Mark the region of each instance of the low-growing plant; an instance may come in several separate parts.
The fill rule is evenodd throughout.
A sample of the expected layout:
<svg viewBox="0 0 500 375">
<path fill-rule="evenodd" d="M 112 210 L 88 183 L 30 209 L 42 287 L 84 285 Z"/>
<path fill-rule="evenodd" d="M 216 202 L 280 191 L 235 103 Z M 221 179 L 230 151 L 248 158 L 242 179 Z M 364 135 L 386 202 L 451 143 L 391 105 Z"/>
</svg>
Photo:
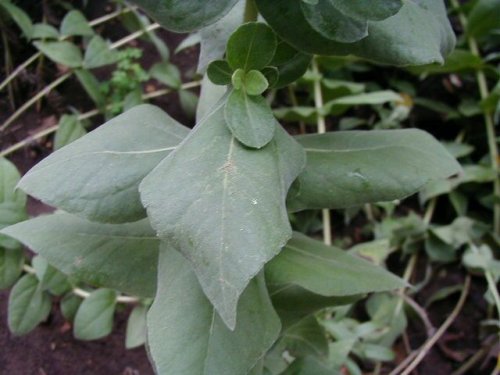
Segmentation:
<svg viewBox="0 0 500 375">
<path fill-rule="evenodd" d="M 39 217 L 4 228 L 1 233 L 25 244 L 43 257 L 33 265 L 39 279 L 49 266 L 88 284 L 104 288 L 91 293 L 76 313 L 75 328 L 80 339 L 95 339 L 109 332 L 111 319 L 118 296 L 112 289 L 144 299 L 133 316 L 147 321 L 147 345 L 156 371 L 160 374 L 213 375 L 311 374 L 336 373 L 346 357 L 333 364 L 324 332 L 349 342 L 348 350 L 366 358 L 383 361 L 392 358 L 387 347 L 405 321 L 404 315 L 395 315 L 399 324 L 389 338 L 379 336 L 379 327 L 394 328 L 394 322 L 383 315 L 386 308 L 401 303 L 390 294 L 379 294 L 368 301 L 367 310 L 373 321 L 370 326 L 351 320 L 318 322 L 314 314 L 326 307 L 349 305 L 369 293 L 405 288 L 407 284 L 381 267 L 292 230 L 289 214 L 304 210 L 348 208 L 376 202 L 397 200 L 410 195 L 432 182 L 463 173 L 459 164 L 439 142 L 423 131 L 412 129 L 325 132 L 324 116 L 356 104 L 393 104 L 391 115 L 381 112 L 382 127 L 395 127 L 399 118 L 404 118 L 405 97 L 391 91 L 365 92 L 363 88 L 332 81 L 330 85 L 355 94 L 324 101 L 316 55 L 353 55 L 380 63 L 400 66 L 442 63 L 456 42 L 442 1 L 370 0 L 357 5 L 345 0 L 219 0 L 202 3 L 198 1 L 136 1 L 167 29 L 181 32 L 201 30 L 200 70 L 208 69 L 197 111 L 197 125 L 191 131 L 154 106 L 140 104 L 50 155 L 27 173 L 18 183 L 19 189 L 65 212 Z M 16 312 L 37 305 L 37 323 L 47 310 L 45 293 L 52 285 L 27 274 L 13 289 L 9 325 L 12 331 L 24 334 L 34 323 Z M 313 62 L 308 79 L 313 88 L 315 107 L 273 112 L 265 94 L 296 82 Z M 277 118 L 297 118 L 319 124 L 320 134 L 292 136 L 277 122 Z M 68 316 L 73 316 L 78 304 L 67 295 Z M 320 349 L 311 352 L 310 341 Z M 257 22 L 260 13 L 266 22 Z"/>
</svg>

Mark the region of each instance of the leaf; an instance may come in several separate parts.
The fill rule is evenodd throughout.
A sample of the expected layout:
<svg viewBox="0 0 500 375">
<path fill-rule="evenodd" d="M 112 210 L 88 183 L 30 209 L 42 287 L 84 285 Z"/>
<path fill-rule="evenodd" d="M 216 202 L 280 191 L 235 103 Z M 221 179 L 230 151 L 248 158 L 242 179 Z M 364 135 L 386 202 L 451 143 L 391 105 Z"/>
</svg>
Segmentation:
<svg viewBox="0 0 500 375">
<path fill-rule="evenodd" d="M 106 99 L 103 94 L 101 90 L 101 84 L 97 79 L 90 71 L 82 69 L 76 69 L 74 72 L 83 88 L 84 88 L 86 92 L 93 101 L 97 107 L 102 108 L 106 105 Z"/>
<path fill-rule="evenodd" d="M 25 275 L 16 283 L 11 291 L 9 298 L 8 313 L 8 326 L 11 332 L 17 335 L 24 335 L 33 330 L 36 326 L 47 318 L 50 312 L 51 306 L 51 301 L 47 293 L 43 292 L 39 285 L 37 278 L 33 275 Z"/>
<path fill-rule="evenodd" d="M 74 142 L 52 154 L 34 167 L 23 177 L 19 184 L 20 188 L 46 203 L 94 221 L 113 222 L 134 221 L 147 216 L 139 198 L 138 186 L 141 181 L 165 156 L 169 154 L 188 133 L 188 129 L 182 126 L 158 108 L 148 105 L 141 105 L 119 116 Z"/>
<path fill-rule="evenodd" d="M 355 257 L 344 251 L 324 244 L 299 233 L 294 233 L 293 237 L 284 248 L 266 267 L 266 279 L 269 285 L 296 285 L 323 296 L 347 296 L 359 294 L 392 290 L 404 286 L 404 282 L 384 269 L 374 265 L 360 258 Z"/>
<path fill-rule="evenodd" d="M 254 70 L 259 70 L 267 66 L 272 60 L 276 51 L 277 45 L 277 40 L 276 36 L 270 27 L 263 23 L 250 22 L 240 26 L 231 36 L 228 41 L 226 54 L 228 62 L 233 70 L 240 68 L 246 71 Z"/>
<path fill-rule="evenodd" d="M 429 134 L 416 129 L 406 130 L 350 131 L 328 133 L 324 135 L 312 135 L 300 136 L 296 138 L 304 147 L 307 153 L 307 165 L 289 196 L 289 209 L 298 210 L 309 208 L 345 208 L 369 203 L 401 199 L 416 192 L 430 181 L 446 178 L 461 172 L 461 167 L 442 145 Z"/>
<path fill-rule="evenodd" d="M 52 41 L 48 42 L 44 41 L 37 41 L 33 43 L 37 49 L 38 49 L 51 60 L 56 63 L 64 65 L 70 68 L 77 68 L 82 66 L 83 60 L 82 55 L 80 50 L 77 46 L 70 42 L 66 41 Z"/>
<path fill-rule="evenodd" d="M 58 270 L 53 267 L 41 256 L 37 255 L 32 260 L 32 265 L 35 270 L 36 275 L 39 280 L 40 284 L 40 289 L 48 291 L 57 296 L 61 295 L 71 289 L 71 286 L 67 279 L 67 276 L 62 273 Z"/>
<path fill-rule="evenodd" d="M 177 32 L 191 32 L 212 24 L 229 12 L 238 0 L 212 0 L 209 2 L 205 2 L 197 0 L 133 0 L 132 2 L 143 8 L 149 15 L 163 26 L 169 30 Z"/>
<path fill-rule="evenodd" d="M 157 296 L 148 314 L 148 344 L 155 368 L 158 374 L 221 375 L 247 374 L 272 345 L 279 335 L 280 329 L 279 320 L 271 305 L 263 279 L 259 277 L 250 282 L 242 296 L 238 308 L 237 323 L 233 332 L 226 326 L 204 294 L 190 264 L 178 253 L 165 245 L 160 254 Z"/>
<path fill-rule="evenodd" d="M 259 10 L 266 20 L 279 36 L 299 50 L 310 54 L 333 55 L 354 55 L 383 63 L 395 65 L 419 65 L 437 62 L 442 63 L 446 55 L 453 49 L 455 38 L 447 17 L 446 10 L 442 1 L 430 0 L 413 0 L 405 1 L 400 11 L 394 16 L 381 21 L 369 22 L 368 36 L 355 43 L 340 43 L 329 40 L 312 28 L 306 20 L 302 12 L 301 0 L 256 0 Z"/>
<path fill-rule="evenodd" d="M 16 238 L 37 253 L 41 255 L 52 265 L 67 275 L 73 276 L 77 279 L 96 286 L 104 286 L 135 295 L 150 297 L 154 295 L 156 279 L 156 272 L 158 241 L 147 220 L 129 224 L 102 224 L 87 221 L 68 214 L 60 213 L 35 218 L 4 229 L 2 233 Z"/>
<path fill-rule="evenodd" d="M 11 225 L 24 220 L 27 218 L 26 207 L 25 209 L 27 197 L 23 192 L 16 190 L 16 186 L 20 178 L 20 174 L 16 168 L 11 162 L 4 158 L 0 158 L 0 230 L 7 226 Z M 0 247 L 11 249 L 15 249 L 19 247 L 19 244 L 15 241 L 0 234 Z"/>
<path fill-rule="evenodd" d="M 146 316 L 148 311 L 148 307 L 141 304 L 134 307 L 130 315 L 127 323 L 126 334 L 126 341 L 125 345 L 127 349 L 132 349 L 143 345 L 146 341 L 146 333 L 147 327 Z"/>
<path fill-rule="evenodd" d="M 82 298 L 77 296 L 72 293 L 67 293 L 62 299 L 60 303 L 61 312 L 65 319 L 70 322 L 73 322 L 77 312 L 82 302 Z"/>
<path fill-rule="evenodd" d="M 206 114 L 210 113 L 212 108 L 216 105 L 226 92 L 226 87 L 224 86 L 216 85 L 210 81 L 210 80 L 206 74 L 203 78 L 200 93 L 197 109 L 196 116 L 196 121 L 199 122 Z"/>
<path fill-rule="evenodd" d="M 269 87 L 269 83 L 264 75 L 260 71 L 256 70 L 250 70 L 245 76 L 245 90 L 248 95 L 255 96 L 263 94 L 265 90 Z"/>
<path fill-rule="evenodd" d="M 24 255 L 22 250 L 18 249 L 6 249 L 0 247 L 0 290 L 6 289 L 12 286 L 18 279 L 22 272 L 25 260 Z"/>
<path fill-rule="evenodd" d="M 304 161 L 303 151 L 283 129 L 278 126 L 275 139 L 259 151 L 246 148 L 235 140 L 227 128 L 223 114 L 224 99 L 212 111 L 204 117 L 180 146 L 145 178 L 140 187 L 141 197 L 153 225 L 161 239 L 167 240 L 187 258 L 191 261 L 204 291 L 228 326 L 234 328 L 236 321 L 236 306 L 239 296 L 252 278 L 256 275 L 266 262 L 276 255 L 292 234 L 283 200 L 289 186 L 302 168 Z"/>
<path fill-rule="evenodd" d="M 86 341 L 99 339 L 104 337 L 111 333 L 113 325 L 113 318 L 116 305 L 116 292 L 108 289 L 100 289 L 91 293 L 81 304 L 76 314 L 74 321 L 74 334 L 75 338 Z"/>
<path fill-rule="evenodd" d="M 18 26 L 20 28 L 26 39 L 31 39 L 33 32 L 33 25 L 31 20 L 28 14 L 24 10 L 12 3 L 8 0 L 0 2 L 0 7 L 2 7 L 9 15 Z"/>
<path fill-rule="evenodd" d="M 214 84 L 219 85 L 227 85 L 231 83 L 231 79 L 233 71 L 229 65 L 226 60 L 218 60 L 211 62 L 208 66 L 207 70 L 207 74 L 209 78 Z"/>
<path fill-rule="evenodd" d="M 59 122 L 59 126 L 56 132 L 54 140 L 54 150 L 57 150 L 82 137 L 87 133 L 80 121 L 77 115 L 63 115 Z"/>
<path fill-rule="evenodd" d="M 58 30 L 51 25 L 46 23 L 38 23 L 33 25 L 32 36 L 33 39 L 57 39 L 59 38 L 59 34 Z"/>
<path fill-rule="evenodd" d="M 475 4 L 468 16 L 468 19 L 466 31 L 467 35 L 471 37 L 480 37 L 484 36 L 494 29 L 500 28 L 500 17 L 498 16 L 500 11 L 500 0 L 478 0 Z"/>
<path fill-rule="evenodd" d="M 101 37 L 99 35 L 95 35 L 90 41 L 86 49 L 83 62 L 83 67 L 86 69 L 91 69 L 100 67 L 116 63 L 119 59 L 119 55 L 117 51 L 111 49 L 107 42 Z"/>
<path fill-rule="evenodd" d="M 239 90 L 234 89 L 230 94 L 224 109 L 225 120 L 232 133 L 240 142 L 249 147 L 256 148 L 261 148 L 268 144 L 274 137 L 276 126 L 276 121 L 267 101 L 261 96 L 250 96 L 243 89 Z"/>
<path fill-rule="evenodd" d="M 282 340 L 288 351 L 295 357 L 304 357 L 310 355 L 319 358 L 326 358 L 328 351 L 328 343 L 325 331 L 314 316 L 309 316 L 285 330 L 282 335 Z"/>
<path fill-rule="evenodd" d="M 293 362 L 287 370 L 279 375 L 337 375 L 338 372 L 329 369 L 322 363 L 317 359 L 313 357 L 306 357 L 308 358 L 299 359 Z"/>
<path fill-rule="evenodd" d="M 70 10 L 65 16 L 61 24 L 60 28 L 60 32 L 61 36 L 65 37 L 74 36 L 90 36 L 94 35 L 94 31 L 93 31 L 84 15 L 80 11 L 76 10 Z"/>
<path fill-rule="evenodd" d="M 313 4 L 301 3 L 303 13 L 309 24 L 318 32 L 328 39 L 345 43 L 351 43 L 360 40 L 368 35 L 368 21 L 381 21 L 396 14 L 400 9 L 402 5 L 402 0 L 365 0 L 354 2 L 347 0 L 327 0 Z"/>
<path fill-rule="evenodd" d="M 180 104 L 182 109 L 189 119 L 193 119 L 196 117 L 196 113 L 198 102 L 198 96 L 192 92 L 187 90 L 179 90 L 178 92 Z"/>
<path fill-rule="evenodd" d="M 174 65 L 168 61 L 164 61 L 156 64 L 150 69 L 149 74 L 160 82 L 171 88 L 179 88 L 182 83 L 180 72 L 178 68 Z"/>
</svg>

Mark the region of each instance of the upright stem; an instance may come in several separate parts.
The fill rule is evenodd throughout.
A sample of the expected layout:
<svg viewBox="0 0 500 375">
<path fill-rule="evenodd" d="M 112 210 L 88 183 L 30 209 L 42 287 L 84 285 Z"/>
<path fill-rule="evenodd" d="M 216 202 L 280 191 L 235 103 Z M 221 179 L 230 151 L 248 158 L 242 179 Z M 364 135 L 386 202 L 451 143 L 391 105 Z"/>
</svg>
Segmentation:
<svg viewBox="0 0 500 375">
<path fill-rule="evenodd" d="M 485 109 L 483 113 L 486 130 L 492 169 L 496 172 L 496 177 L 494 181 L 494 195 L 496 199 L 494 199 L 494 230 L 497 235 L 500 235 L 500 204 L 497 199 L 500 197 L 500 180 L 499 176 L 500 170 L 499 152 L 496 140 L 494 123 L 492 114 Z M 482 100 L 486 99 L 489 95 L 489 91 L 485 74 L 482 70 L 477 70 L 476 75 L 480 96 Z M 453 7 L 458 13 L 459 19 L 465 31 L 467 28 L 467 19 L 464 14 L 460 11 L 460 6 L 457 0 L 450 0 Z M 469 48 L 472 54 L 478 57 L 481 57 L 478 45 L 476 39 L 470 36 L 467 39 Z"/>
<path fill-rule="evenodd" d="M 326 132 L 326 125 L 325 118 L 323 112 L 323 106 L 324 106 L 322 90 L 321 85 L 321 77 L 316 59 L 314 57 L 312 61 L 312 67 L 314 76 L 314 99 L 317 115 L 317 130 L 320 135 Z M 323 228 L 323 236 L 325 244 L 330 245 L 332 244 L 331 229 L 331 219 L 330 212 L 327 208 L 322 210 Z"/>
<path fill-rule="evenodd" d="M 244 15 L 244 23 L 257 21 L 258 17 L 258 9 L 256 5 L 255 0 L 246 0 Z"/>
</svg>

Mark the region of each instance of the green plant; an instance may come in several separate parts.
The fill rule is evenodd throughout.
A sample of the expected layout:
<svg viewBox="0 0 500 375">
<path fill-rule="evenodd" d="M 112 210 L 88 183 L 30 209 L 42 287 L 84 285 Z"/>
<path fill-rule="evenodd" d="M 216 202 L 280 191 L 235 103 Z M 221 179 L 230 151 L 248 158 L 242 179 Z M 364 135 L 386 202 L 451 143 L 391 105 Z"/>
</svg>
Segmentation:
<svg viewBox="0 0 500 375">
<path fill-rule="evenodd" d="M 49 156 L 21 179 L 20 189 L 66 212 L 28 220 L 1 231 L 32 248 L 56 268 L 87 283 L 154 300 L 147 316 L 148 346 L 158 374 L 315 374 L 336 372 L 320 355 L 314 355 L 300 347 L 301 324 L 312 324 L 325 337 L 313 314 L 325 307 L 351 304 L 367 293 L 405 288 L 406 283 L 379 267 L 291 230 L 287 211 L 344 208 L 382 201 L 391 201 L 411 195 L 431 181 L 440 180 L 462 172 L 458 163 L 432 136 L 418 130 L 349 131 L 291 137 L 276 120 L 263 93 L 294 82 L 303 75 L 314 54 L 351 54 L 392 65 L 413 65 L 442 62 L 455 42 L 442 2 L 382 0 L 358 7 L 343 1 L 254 1 L 219 0 L 208 3 L 161 1 L 164 13 L 153 13 L 166 28 L 186 32 L 203 27 L 230 30 L 215 37 L 208 30 L 202 42 L 202 51 L 227 42 L 225 58 L 208 64 L 208 76 L 224 93 L 207 80 L 202 90 L 197 125 L 191 132 L 154 106 L 137 106 Z M 325 102 L 317 61 L 313 61 L 314 109 L 309 113 L 321 132 L 325 130 L 324 117 L 332 110 L 355 104 L 397 102 L 402 98 L 392 91 Z M 109 330 L 109 317 L 117 299 L 114 291 L 105 289 L 92 293 L 82 314 L 85 322 L 92 321 L 92 313 L 103 318 L 92 331 L 78 336 L 90 340 Z M 28 275 L 22 285 L 44 313 L 46 302 L 40 297 L 35 280 Z M 289 350 L 294 353 L 295 363 L 273 370 L 272 359 Z M 375 344 L 370 358 L 385 359 L 388 353 Z M 26 328 L 14 319 L 9 328 L 22 334 Z M 136 1 L 154 12 L 159 1 Z M 269 25 L 254 22 L 259 10 Z M 366 352 L 366 346 L 360 348 L 354 339 L 353 350 Z M 374 312 L 383 303 L 372 302 Z M 299 340 L 289 340 L 298 334 Z"/>
</svg>

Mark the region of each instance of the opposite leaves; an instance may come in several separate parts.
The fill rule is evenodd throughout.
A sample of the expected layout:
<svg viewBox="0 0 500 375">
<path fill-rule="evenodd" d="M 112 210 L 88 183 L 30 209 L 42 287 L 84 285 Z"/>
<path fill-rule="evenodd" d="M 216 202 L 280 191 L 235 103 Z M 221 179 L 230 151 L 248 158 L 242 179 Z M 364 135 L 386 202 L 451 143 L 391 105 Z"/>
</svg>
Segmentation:
<svg viewBox="0 0 500 375">
<path fill-rule="evenodd" d="M 277 126 L 274 140 L 260 150 L 247 149 L 232 136 L 225 123 L 223 111 L 224 99 L 197 126 L 179 147 L 145 178 L 140 187 L 142 199 L 152 223 L 161 238 L 167 240 L 191 262 L 204 291 L 226 324 L 234 330 L 236 322 L 236 309 L 238 298 L 249 282 L 262 268 L 264 264 L 275 256 L 292 235 L 286 211 L 285 199 L 289 186 L 302 169 L 305 161 L 303 149 L 281 128 Z"/>
</svg>

